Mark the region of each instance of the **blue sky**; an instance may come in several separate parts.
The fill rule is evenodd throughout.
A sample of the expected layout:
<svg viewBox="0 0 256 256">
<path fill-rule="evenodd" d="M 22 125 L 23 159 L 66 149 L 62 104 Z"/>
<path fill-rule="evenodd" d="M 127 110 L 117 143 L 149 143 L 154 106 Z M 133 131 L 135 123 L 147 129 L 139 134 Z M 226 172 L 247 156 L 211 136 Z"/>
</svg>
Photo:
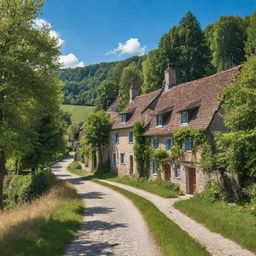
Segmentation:
<svg viewBox="0 0 256 256">
<path fill-rule="evenodd" d="M 215 22 L 220 16 L 233 14 L 243 16 L 249 15 L 256 10 L 256 0 L 125 0 L 48 0 L 43 9 L 39 18 L 45 20 L 50 24 L 53 31 L 53 35 L 57 36 L 63 41 L 62 54 L 63 54 L 62 61 L 68 66 L 72 67 L 119 60 L 135 55 L 140 55 L 156 48 L 160 37 L 165 33 L 173 26 L 177 24 L 187 11 L 191 11 L 197 17 L 203 28 L 208 24 Z"/>
</svg>

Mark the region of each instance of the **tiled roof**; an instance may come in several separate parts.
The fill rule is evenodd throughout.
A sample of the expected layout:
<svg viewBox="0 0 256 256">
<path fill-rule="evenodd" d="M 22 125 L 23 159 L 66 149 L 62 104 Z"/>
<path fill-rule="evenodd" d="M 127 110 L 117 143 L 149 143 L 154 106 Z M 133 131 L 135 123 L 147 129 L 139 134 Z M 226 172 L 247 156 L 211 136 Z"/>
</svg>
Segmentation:
<svg viewBox="0 0 256 256">
<path fill-rule="evenodd" d="M 220 105 L 220 99 L 219 101 L 221 87 L 225 87 L 231 84 L 241 67 L 239 66 L 227 70 L 214 75 L 190 82 L 184 83 L 162 93 L 154 110 L 153 116 L 165 112 L 171 111 L 170 117 L 164 125 L 160 128 L 156 127 L 156 118 L 153 118 L 149 125 L 145 134 L 148 135 L 155 135 L 168 134 L 181 128 L 180 123 L 180 111 L 198 108 L 197 116 L 189 122 L 189 126 L 201 130 L 206 130 L 208 127 L 215 113 L 218 109 Z"/>
<path fill-rule="evenodd" d="M 109 111 L 111 120 L 113 122 L 112 129 L 119 129 L 132 127 L 135 122 L 137 121 L 141 121 L 145 124 L 149 122 L 153 113 L 153 109 L 148 108 L 148 107 L 160 94 L 162 90 L 158 90 L 144 95 L 138 96 L 131 102 L 129 102 L 127 106 L 119 113 L 115 112 L 116 113 L 110 112 Z M 133 113 L 131 117 L 128 121 L 129 122 L 123 123 L 121 121 L 120 114 L 124 114 L 127 113 Z"/>
</svg>

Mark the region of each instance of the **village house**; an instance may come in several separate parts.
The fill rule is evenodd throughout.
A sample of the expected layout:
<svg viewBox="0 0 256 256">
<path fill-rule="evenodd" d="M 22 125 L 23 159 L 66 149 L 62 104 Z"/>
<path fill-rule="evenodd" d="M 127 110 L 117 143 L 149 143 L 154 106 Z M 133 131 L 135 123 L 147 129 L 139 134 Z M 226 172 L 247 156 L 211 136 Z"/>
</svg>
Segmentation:
<svg viewBox="0 0 256 256">
<path fill-rule="evenodd" d="M 136 176 L 136 165 L 133 152 L 133 126 L 136 121 L 140 121 L 144 124 L 145 135 L 151 137 L 151 145 L 153 149 L 161 148 L 165 150 L 171 150 L 173 143 L 172 133 L 186 127 L 190 127 L 199 131 L 204 131 L 209 139 L 214 144 L 213 135 L 215 131 L 223 131 L 226 129 L 220 115 L 221 111 L 220 92 L 222 88 L 231 84 L 239 71 L 240 66 L 191 82 L 176 85 L 176 71 L 170 67 L 165 70 L 165 77 L 162 89 L 143 95 L 139 96 L 139 89 L 133 84 L 130 89 L 130 101 L 127 105 L 121 112 L 117 112 L 116 108 L 118 103 L 117 101 L 112 104 L 107 111 L 113 124 L 110 134 L 109 144 L 105 152 L 105 159 L 111 159 L 111 170 L 118 175 L 127 175 Z M 200 148 L 192 152 L 192 139 L 188 136 L 183 143 L 184 152 L 177 162 L 173 163 L 166 162 L 161 173 L 162 178 L 170 181 L 180 186 L 181 191 L 191 194 L 202 191 L 205 185 L 210 178 L 217 178 L 212 174 L 205 173 L 199 168 L 200 156 Z M 151 158 L 150 165 L 150 176 L 153 178 L 159 175 L 159 163 L 155 160 Z"/>
</svg>

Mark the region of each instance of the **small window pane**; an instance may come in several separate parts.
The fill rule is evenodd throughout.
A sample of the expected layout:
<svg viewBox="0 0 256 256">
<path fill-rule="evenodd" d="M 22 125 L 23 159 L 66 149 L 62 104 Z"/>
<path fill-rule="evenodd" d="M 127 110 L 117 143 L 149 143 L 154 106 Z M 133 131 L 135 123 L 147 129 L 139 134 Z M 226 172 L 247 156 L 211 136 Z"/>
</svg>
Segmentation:
<svg viewBox="0 0 256 256">
<path fill-rule="evenodd" d="M 180 176 L 180 165 L 176 164 L 174 164 L 173 167 L 173 174 L 175 178 L 179 178 Z"/>
<path fill-rule="evenodd" d="M 156 116 L 157 126 L 162 126 L 162 115 L 158 115 Z"/>
<path fill-rule="evenodd" d="M 128 133 L 129 143 L 133 143 L 133 131 L 129 131 Z"/>
<path fill-rule="evenodd" d="M 120 153 L 120 164 L 124 164 L 124 153 Z"/>
<path fill-rule="evenodd" d="M 166 138 L 166 150 L 170 150 L 172 148 L 173 144 L 173 138 Z"/>
<path fill-rule="evenodd" d="M 154 149 L 157 149 L 158 148 L 158 144 L 159 144 L 158 138 L 152 138 L 151 140 L 151 144 Z"/>
<path fill-rule="evenodd" d="M 188 112 L 187 111 L 183 111 L 182 113 L 181 111 L 181 124 L 188 124 Z"/>
</svg>

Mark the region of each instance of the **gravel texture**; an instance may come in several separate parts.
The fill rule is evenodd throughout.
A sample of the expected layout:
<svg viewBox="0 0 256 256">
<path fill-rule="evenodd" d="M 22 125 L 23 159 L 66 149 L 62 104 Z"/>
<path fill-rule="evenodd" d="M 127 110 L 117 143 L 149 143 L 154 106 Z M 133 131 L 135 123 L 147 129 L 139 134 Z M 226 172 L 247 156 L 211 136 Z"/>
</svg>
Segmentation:
<svg viewBox="0 0 256 256">
<path fill-rule="evenodd" d="M 114 182 L 104 180 L 100 180 L 108 183 L 127 190 L 137 194 L 149 200 L 170 219 L 173 221 L 189 234 L 192 237 L 204 246 L 212 255 L 219 256 L 254 256 L 255 254 L 241 247 L 241 246 L 217 233 L 213 232 L 209 230 L 203 225 L 198 223 L 181 212 L 172 206 L 178 200 L 182 200 L 187 199 L 191 196 L 182 196 L 178 198 L 170 199 L 166 199 L 152 193 L 142 190 L 126 185 Z"/>
<path fill-rule="evenodd" d="M 157 247 L 139 210 L 133 205 L 131 201 L 119 193 L 101 185 L 89 181 L 83 180 L 79 177 L 68 172 L 66 168 L 72 161 L 72 159 L 67 159 L 58 163 L 53 166 L 53 171 L 59 178 L 67 180 L 75 186 L 79 194 L 84 200 L 86 208 L 82 224 L 78 231 L 78 235 L 73 240 L 65 252 L 65 256 L 83 255 L 94 256 L 106 255 L 133 256 L 158 256 L 162 255 L 159 248 Z"/>
</svg>

